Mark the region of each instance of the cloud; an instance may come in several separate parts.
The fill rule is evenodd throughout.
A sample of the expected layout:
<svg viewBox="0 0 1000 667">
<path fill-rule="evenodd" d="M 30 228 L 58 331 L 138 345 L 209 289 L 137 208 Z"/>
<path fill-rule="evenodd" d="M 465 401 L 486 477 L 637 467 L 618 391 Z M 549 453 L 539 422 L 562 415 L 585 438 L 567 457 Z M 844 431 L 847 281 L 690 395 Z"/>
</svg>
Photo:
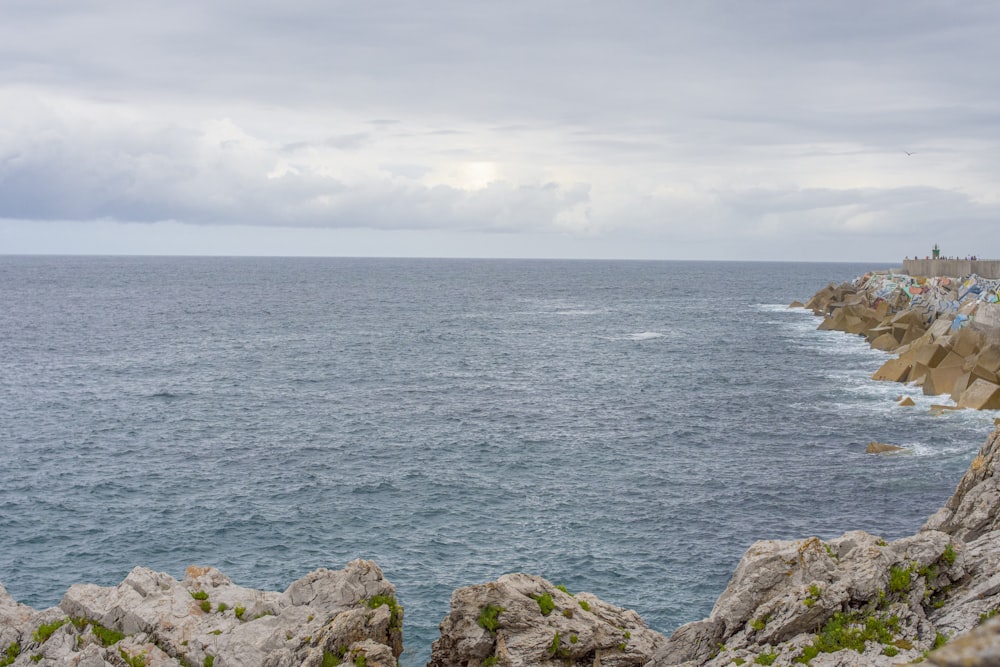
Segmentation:
<svg viewBox="0 0 1000 667">
<path fill-rule="evenodd" d="M 950 224 L 980 239 L 1000 200 L 1000 76 L 990 64 L 1000 58 L 1000 8 L 994 3 L 843 2 L 833 5 L 777 0 L 742 5 L 720 0 L 685 4 L 630 0 L 619 3 L 471 3 L 456 1 L 360 3 L 302 0 L 281 6 L 259 0 L 122 6 L 105 1 L 77 5 L 49 0 L 7 2 L 0 40 L 0 216 L 26 224 L 42 220 L 176 221 L 200 225 L 443 230 L 601 237 L 630 248 L 662 245 L 667 256 L 686 243 L 707 245 L 720 254 L 750 252 L 780 241 L 806 249 L 823 237 L 829 247 L 865 242 L 892 243 L 889 234 L 912 234 L 926 241 L 939 225 Z"/>
</svg>

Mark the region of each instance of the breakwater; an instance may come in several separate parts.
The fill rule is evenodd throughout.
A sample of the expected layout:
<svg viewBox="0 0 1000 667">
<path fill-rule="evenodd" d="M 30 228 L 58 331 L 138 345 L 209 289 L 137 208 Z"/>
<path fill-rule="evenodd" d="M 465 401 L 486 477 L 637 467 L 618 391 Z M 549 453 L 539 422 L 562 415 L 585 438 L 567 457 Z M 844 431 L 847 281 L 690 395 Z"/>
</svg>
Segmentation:
<svg viewBox="0 0 1000 667">
<path fill-rule="evenodd" d="M 989 279 L 1000 279 L 1000 260 L 947 259 L 933 259 L 929 258 L 921 259 L 904 259 L 903 266 L 904 272 L 911 276 L 943 276 L 955 278 L 974 274 Z"/>
<path fill-rule="evenodd" d="M 803 305 L 824 318 L 819 329 L 836 330 L 864 336 L 875 349 L 896 353 L 896 357 L 886 361 L 873 375 L 873 380 L 903 382 L 920 386 L 926 395 L 948 395 L 959 408 L 1000 409 L 1000 280 L 971 276 L 959 279 L 944 277 L 915 277 L 889 274 L 867 274 L 849 282 L 824 288 Z"/>
</svg>

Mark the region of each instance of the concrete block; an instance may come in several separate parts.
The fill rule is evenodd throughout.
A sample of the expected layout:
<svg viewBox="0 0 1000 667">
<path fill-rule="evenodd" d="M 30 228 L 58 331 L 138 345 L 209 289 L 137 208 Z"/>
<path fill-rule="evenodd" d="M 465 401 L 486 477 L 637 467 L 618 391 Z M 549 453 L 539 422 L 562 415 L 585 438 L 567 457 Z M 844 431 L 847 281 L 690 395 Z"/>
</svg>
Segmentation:
<svg viewBox="0 0 1000 667">
<path fill-rule="evenodd" d="M 951 349 L 957 354 L 963 357 L 969 357 L 979 352 L 983 344 L 984 340 L 982 334 L 971 329 L 967 328 L 962 328 L 952 336 L 952 344 Z"/>
<path fill-rule="evenodd" d="M 882 381 L 905 382 L 910 372 L 910 362 L 899 358 L 887 360 L 873 375 L 872 379 L 878 381 Z"/>
<path fill-rule="evenodd" d="M 891 333 L 884 333 L 871 341 L 871 348 L 884 351 L 894 351 L 899 345 L 899 343 Z"/>
<path fill-rule="evenodd" d="M 979 351 L 976 362 L 978 365 L 995 373 L 1000 371 L 1000 346 L 993 344 L 988 344 Z"/>
<path fill-rule="evenodd" d="M 911 347 L 905 356 L 911 363 L 921 363 L 928 367 L 932 368 L 936 367 L 948 356 L 949 352 L 946 348 L 936 343 L 931 343 L 933 344 L 916 347 Z"/>
<path fill-rule="evenodd" d="M 963 393 L 961 398 L 957 403 L 959 407 L 977 409 L 989 409 L 993 410 L 1000 409 L 1000 385 L 981 379 L 976 379 Z"/>
<path fill-rule="evenodd" d="M 960 366 L 939 366 L 939 367 L 931 369 L 925 375 L 922 387 L 924 395 L 933 395 L 950 394 L 955 385 L 956 380 L 965 373 Z"/>
<path fill-rule="evenodd" d="M 936 368 L 949 367 L 954 367 L 962 370 L 966 360 L 956 353 L 949 351 L 947 355 L 937 364 Z"/>
</svg>

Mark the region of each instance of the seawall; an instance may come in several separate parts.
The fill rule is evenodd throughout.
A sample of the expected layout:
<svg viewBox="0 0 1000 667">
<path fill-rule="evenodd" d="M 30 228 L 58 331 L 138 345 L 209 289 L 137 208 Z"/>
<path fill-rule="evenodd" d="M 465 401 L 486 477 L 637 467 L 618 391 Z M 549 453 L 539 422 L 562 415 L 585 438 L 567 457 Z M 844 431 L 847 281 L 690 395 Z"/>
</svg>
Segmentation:
<svg viewBox="0 0 1000 667">
<path fill-rule="evenodd" d="M 984 278 L 993 279 L 1000 279 L 1000 260 L 973 260 L 951 259 L 906 259 L 903 263 L 904 272 L 911 276 L 932 276 L 957 278 L 974 274 Z"/>
</svg>

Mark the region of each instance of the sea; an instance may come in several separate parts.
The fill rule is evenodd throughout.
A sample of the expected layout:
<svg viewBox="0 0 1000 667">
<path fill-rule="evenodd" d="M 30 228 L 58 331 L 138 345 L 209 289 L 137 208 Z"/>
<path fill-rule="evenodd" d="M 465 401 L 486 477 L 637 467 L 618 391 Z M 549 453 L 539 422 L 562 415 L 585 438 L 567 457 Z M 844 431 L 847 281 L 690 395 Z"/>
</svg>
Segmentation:
<svg viewBox="0 0 1000 667">
<path fill-rule="evenodd" d="M 39 608 L 55 605 L 73 582 L 116 586 L 133 567 L 144 566 L 181 578 L 191 563 L 217 567 L 242 586 L 280 591 L 315 568 L 339 569 L 355 557 L 375 560 L 405 606 L 403 667 L 425 664 L 454 590 L 514 572 L 530 573 L 638 612 L 651 628 L 668 635 L 682 624 L 706 617 L 745 550 L 758 539 L 832 538 L 858 528 L 891 540 L 913 533 L 945 502 L 992 427 L 996 413 L 964 411 L 934 415 L 919 388 L 869 379 L 887 357 L 857 336 L 817 330 L 818 317 L 788 303 L 887 264 L 438 259 L 0 256 L 0 582 L 17 601 Z M 875 457 L 864 452 L 870 440 L 905 446 L 905 454 Z M 913 396 L 916 407 L 897 406 L 900 396 Z"/>
</svg>

